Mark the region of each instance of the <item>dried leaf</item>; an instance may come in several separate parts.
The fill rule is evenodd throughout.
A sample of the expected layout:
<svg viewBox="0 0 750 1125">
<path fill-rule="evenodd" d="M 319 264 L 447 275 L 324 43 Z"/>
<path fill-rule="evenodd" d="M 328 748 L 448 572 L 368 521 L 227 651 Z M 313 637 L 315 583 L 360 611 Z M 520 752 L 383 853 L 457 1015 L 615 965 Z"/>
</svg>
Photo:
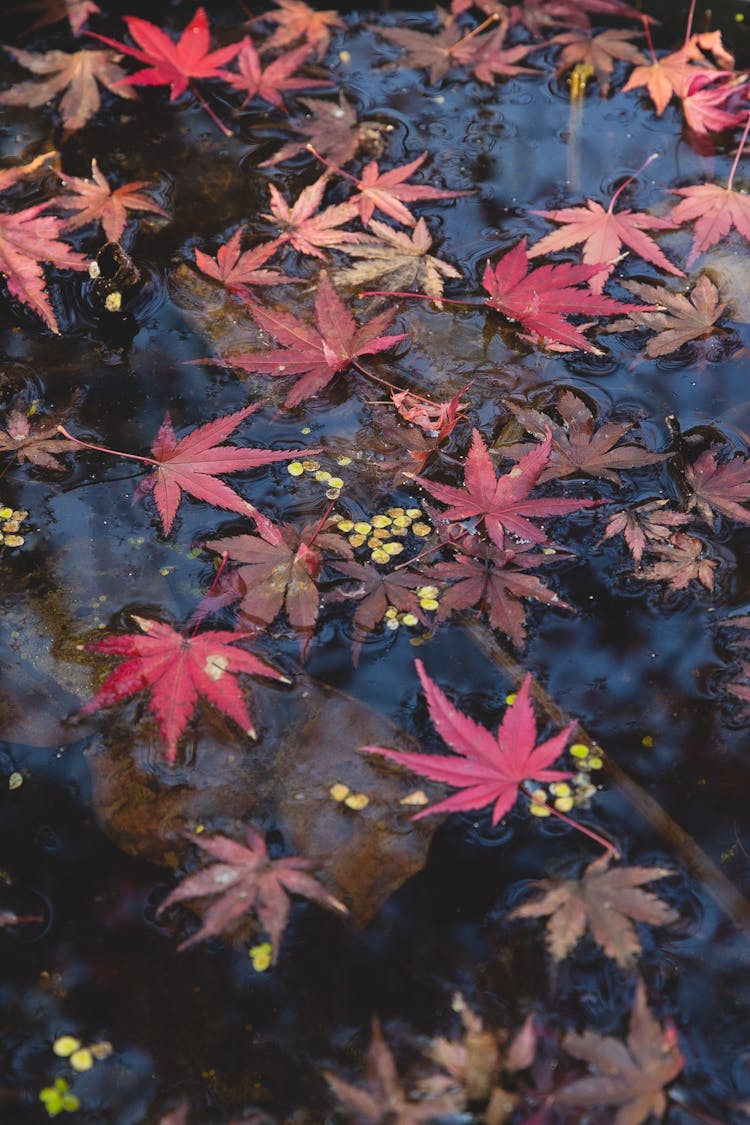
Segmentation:
<svg viewBox="0 0 750 1125">
<path fill-rule="evenodd" d="M 395 290 L 411 289 L 439 299 L 443 293 L 443 278 L 459 278 L 461 273 L 450 264 L 428 253 L 433 243 L 424 219 L 420 218 L 411 234 L 395 230 L 386 224 L 371 219 L 368 228 L 378 236 L 372 240 L 360 235 L 359 245 L 347 247 L 346 252 L 350 257 L 360 259 L 356 265 L 337 270 L 334 275 L 336 282 L 352 287 L 366 287 L 377 280 Z"/>
<path fill-rule="evenodd" d="M 72 132 L 81 129 L 100 109 L 101 99 L 98 83 L 122 98 L 133 99 L 137 97 L 125 72 L 117 63 L 118 56 L 111 51 L 83 50 L 73 53 L 56 50 L 38 54 L 6 46 L 5 48 L 21 66 L 35 74 L 49 77 L 15 84 L 0 94 L 0 103 L 31 108 L 47 104 L 64 90 L 59 108 L 64 127 Z"/>
<path fill-rule="evenodd" d="M 631 313 L 627 320 L 612 322 L 608 325 L 607 331 L 629 331 L 639 328 L 647 328 L 659 333 L 647 342 L 645 353 L 650 359 L 669 354 L 691 341 L 709 335 L 727 307 L 726 302 L 720 302 L 718 289 L 706 275 L 702 274 L 689 295 L 674 292 L 666 287 L 623 280 L 622 285 L 641 299 L 662 307 L 663 311 Z"/>
<path fill-rule="evenodd" d="M 611 856 L 606 853 L 587 867 L 581 879 L 547 880 L 534 884 L 544 895 L 515 909 L 508 918 L 549 917 L 546 929 L 546 939 L 549 952 L 555 961 L 561 961 L 570 955 L 587 929 L 602 951 L 624 969 L 631 968 L 642 947 L 634 922 L 644 922 L 661 927 L 677 921 L 679 914 L 651 892 L 641 889 L 642 884 L 675 874 L 667 868 L 655 867 L 618 866 L 610 869 Z"/>
</svg>

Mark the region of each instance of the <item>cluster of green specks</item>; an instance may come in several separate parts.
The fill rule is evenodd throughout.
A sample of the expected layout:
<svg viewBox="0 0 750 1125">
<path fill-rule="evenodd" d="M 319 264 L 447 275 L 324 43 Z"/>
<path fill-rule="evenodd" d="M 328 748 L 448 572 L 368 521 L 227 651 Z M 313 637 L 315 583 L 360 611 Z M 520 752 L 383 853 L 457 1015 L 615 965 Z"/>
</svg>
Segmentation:
<svg viewBox="0 0 750 1125">
<path fill-rule="evenodd" d="M 28 510 L 16 510 L 4 505 L 0 509 L 0 545 L 13 548 L 23 546 L 25 541 L 23 535 L 19 534 L 23 521 L 28 518 Z"/>
<path fill-rule="evenodd" d="M 550 784 L 547 790 L 541 787 L 536 788 L 528 795 L 530 801 L 529 810 L 532 815 L 539 817 L 546 817 L 552 815 L 552 810 L 566 814 L 574 808 L 587 806 L 597 791 L 597 787 L 592 781 L 592 773 L 603 768 L 603 759 L 589 747 L 581 742 L 570 746 L 569 753 L 575 761 L 577 770 L 569 782 L 561 781 Z"/>
<path fill-rule="evenodd" d="M 69 1084 L 63 1077 L 57 1077 L 52 1086 L 44 1087 L 39 1094 L 39 1098 L 50 1117 L 55 1117 L 64 1112 L 73 1112 L 80 1107 L 80 1102 L 76 1095 L 71 1093 Z"/>
<path fill-rule="evenodd" d="M 344 485 L 344 480 L 339 476 L 333 474 L 327 470 L 322 468 L 320 462 L 314 459 L 306 459 L 302 461 L 294 460 L 287 465 L 287 472 L 293 477 L 299 477 L 305 474 L 311 475 L 315 481 L 325 486 L 325 495 L 328 500 L 337 500 Z M 347 456 L 341 456 L 336 459 L 337 466 L 344 467 L 351 464 L 351 458 Z"/>
<path fill-rule="evenodd" d="M 421 509 L 415 508 L 391 507 L 381 513 L 376 513 L 367 520 L 354 521 L 334 514 L 331 519 L 336 525 L 336 530 L 345 535 L 353 548 L 367 547 L 370 551 L 370 561 L 378 565 L 386 565 L 402 554 L 405 548 L 404 540 L 410 535 L 422 540 L 431 533 L 432 528 L 425 520 Z"/>
</svg>

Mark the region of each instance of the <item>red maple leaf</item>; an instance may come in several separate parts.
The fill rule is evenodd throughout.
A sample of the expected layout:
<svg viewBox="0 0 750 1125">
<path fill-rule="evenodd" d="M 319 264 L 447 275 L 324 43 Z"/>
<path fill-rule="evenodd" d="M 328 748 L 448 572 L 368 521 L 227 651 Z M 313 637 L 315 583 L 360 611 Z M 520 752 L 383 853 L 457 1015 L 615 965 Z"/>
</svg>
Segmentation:
<svg viewBox="0 0 750 1125">
<path fill-rule="evenodd" d="M 302 279 L 295 279 L 278 270 L 260 268 L 277 252 L 282 240 L 278 239 L 271 242 L 262 243 L 243 252 L 240 247 L 245 226 L 236 231 L 227 242 L 219 247 L 216 256 L 212 257 L 198 249 L 194 250 L 197 267 L 206 275 L 220 282 L 228 289 L 245 294 L 247 285 L 273 285 L 299 283 Z"/>
<path fill-rule="evenodd" d="M 685 198 L 671 211 L 671 218 L 679 225 L 689 222 L 695 222 L 693 243 L 687 262 L 689 268 L 696 258 L 727 235 L 733 227 L 746 239 L 750 241 L 750 195 L 734 191 L 733 182 L 750 126 L 750 114 L 748 114 L 745 130 L 739 146 L 725 187 L 715 184 L 695 185 L 672 190 L 672 194 L 678 194 Z"/>
<path fill-rule="evenodd" d="M 176 758 L 178 740 L 194 710 L 199 695 L 204 696 L 219 710 L 234 720 L 250 738 L 256 738 L 256 733 L 240 688 L 233 674 L 238 672 L 264 676 L 289 683 L 286 677 L 247 651 L 232 646 L 250 634 L 227 631 L 210 631 L 187 637 L 167 624 L 132 615 L 142 633 L 110 637 L 84 646 L 91 651 L 127 657 L 105 680 L 95 695 L 81 710 L 83 716 L 126 699 L 143 690 L 150 690 L 149 707 L 155 717 L 166 746 L 166 760 L 172 764 Z"/>
<path fill-rule="evenodd" d="M 570 324 L 564 317 L 571 314 L 609 315 L 627 311 L 649 311 L 647 306 L 629 306 L 580 286 L 594 278 L 608 263 L 577 265 L 566 263 L 540 267 L 532 271 L 528 270 L 529 256 L 526 250 L 526 238 L 522 240 L 502 257 L 494 268 L 487 264 L 482 281 L 484 287 L 490 295 L 485 303 L 509 318 L 520 322 L 525 328 L 554 343 L 567 345 L 595 354 L 601 354 L 583 335 L 581 329 Z"/>
<path fill-rule="evenodd" d="M 137 48 L 95 33 L 89 34 L 148 66 L 128 77 L 124 84 L 133 85 L 170 85 L 170 100 L 174 100 L 187 89 L 190 79 L 219 78 L 229 82 L 233 76 L 220 68 L 240 51 L 241 45 L 238 41 L 210 53 L 210 32 L 205 10 L 201 6 L 176 42 L 152 22 L 136 17 L 124 17 L 128 32 L 138 45 Z"/>
<path fill-rule="evenodd" d="M 608 521 L 601 540 L 606 540 L 619 534 L 623 534 L 634 561 L 640 564 L 645 548 L 652 549 L 650 544 L 667 542 L 673 532 L 674 528 L 682 526 L 690 521 L 691 517 L 686 514 L 665 509 L 667 499 L 660 499 L 617 511 Z"/>
<path fill-rule="evenodd" d="M 407 184 L 403 182 L 420 167 L 428 156 L 427 151 L 413 161 L 381 173 L 377 160 L 370 161 L 363 170 L 361 180 L 337 167 L 312 150 L 317 157 L 333 171 L 345 177 L 356 185 L 359 195 L 351 197 L 357 206 L 362 223 L 366 225 L 376 211 L 381 211 L 397 221 L 409 226 L 414 226 L 417 220 L 403 203 L 425 200 L 448 199 L 469 195 L 472 191 L 452 191 L 434 188 L 424 184 Z"/>
<path fill-rule="evenodd" d="M 546 253 L 566 249 L 583 242 L 583 262 L 589 265 L 603 264 L 601 270 L 592 277 L 589 283 L 592 292 L 601 294 L 607 279 L 612 272 L 625 244 L 642 258 L 677 276 L 684 276 L 683 272 L 668 260 L 655 242 L 646 234 L 645 230 L 671 230 L 676 228 L 676 223 L 642 212 L 634 212 L 629 209 L 615 212 L 614 207 L 618 197 L 630 179 L 613 194 L 606 212 L 599 202 L 588 198 L 586 206 L 571 207 L 548 211 L 532 212 L 547 219 L 564 224 L 561 229 L 543 237 L 528 251 L 528 258 L 532 259 Z"/>
<path fill-rule="evenodd" d="M 460 397 L 473 385 L 469 383 L 454 394 L 452 398 L 446 402 L 433 402 L 415 395 L 407 390 L 391 393 L 391 399 L 400 416 L 422 429 L 430 436 L 436 438 L 438 443 L 450 435 L 460 419 L 464 418 L 468 403 L 460 403 Z"/>
<path fill-rule="evenodd" d="M 230 73 L 227 79 L 233 87 L 246 93 L 245 104 L 256 96 L 280 109 L 284 108 L 282 94 L 288 91 L 313 88 L 329 87 L 334 84 L 330 81 L 293 76 L 295 71 L 305 62 L 311 52 L 309 46 L 302 46 L 279 57 L 264 67 L 257 50 L 248 36 L 244 38 L 236 58 L 239 74 Z"/>
<path fill-rule="evenodd" d="M 259 535 L 242 535 L 209 541 L 204 545 L 211 550 L 226 555 L 229 560 L 244 564 L 231 574 L 233 592 L 241 599 L 241 611 L 248 619 L 270 625 L 285 604 L 287 618 L 293 627 L 309 631 L 315 627 L 319 611 L 319 596 L 317 584 L 321 568 L 321 556 L 325 550 L 339 557 L 352 558 L 351 548 L 341 535 L 323 531 L 320 522 L 311 525 L 298 532 L 289 524 L 278 526 L 265 519 L 259 525 Z"/>
<path fill-rule="evenodd" d="M 427 778 L 459 788 L 459 792 L 418 813 L 413 820 L 438 812 L 468 811 L 482 808 L 493 802 L 492 825 L 496 825 L 512 808 L 518 796 L 520 785 L 527 780 L 549 782 L 567 779 L 571 773 L 547 768 L 563 751 L 576 723 L 572 723 L 556 736 L 535 747 L 537 731 L 530 695 L 531 676 L 527 675 L 513 702 L 506 710 L 496 736 L 456 709 L 425 672 L 421 661 L 416 660 L 415 665 L 424 690 L 431 719 L 439 734 L 458 756 L 436 755 L 398 751 L 376 746 L 361 747 L 363 751 L 379 754 Z"/>
<path fill-rule="evenodd" d="M 318 902 L 342 913 L 348 913 L 347 908 L 306 872 L 311 862 L 296 856 L 270 859 L 263 836 L 251 827 L 247 829 L 247 847 L 223 835 L 193 839 L 194 843 L 219 861 L 182 880 L 159 906 L 158 915 L 174 904 L 186 899 L 217 896 L 204 915 L 201 927 L 178 947 L 183 950 L 201 940 L 219 934 L 248 911 L 253 911 L 270 939 L 274 963 L 277 958 L 291 905 L 288 894 L 296 894 Z"/>
<path fill-rule="evenodd" d="M 227 356 L 213 362 L 239 367 L 249 372 L 280 377 L 301 376 L 286 398 L 285 405 L 291 407 L 297 405 L 328 385 L 336 374 L 362 355 L 370 355 L 386 349 L 406 338 L 406 334 L 386 336 L 380 334 L 391 324 L 396 310 L 387 310 L 358 327 L 325 272 L 320 276 L 315 305 L 315 327 L 287 313 L 268 309 L 253 301 L 247 301 L 247 309 L 258 325 L 273 336 L 283 347 L 262 353 L 248 352 Z"/>
<path fill-rule="evenodd" d="M 56 197 L 48 203 L 76 213 L 65 221 L 62 229 L 67 231 L 77 229 L 97 220 L 101 221 L 107 240 L 118 243 L 126 226 L 128 210 L 151 212 L 167 218 L 166 212 L 153 200 L 140 192 L 141 188 L 150 186 L 147 181 L 138 181 L 125 184 L 113 190 L 94 158 L 91 165 L 92 179 L 87 179 L 58 173 L 59 177 L 70 190 L 70 194 Z"/>
<path fill-rule="evenodd" d="M 273 184 L 269 184 L 271 213 L 261 213 L 261 217 L 275 223 L 282 231 L 277 243 L 288 242 L 303 255 L 308 255 L 325 260 L 321 248 L 339 248 L 344 245 L 362 243 L 366 237 L 361 233 L 339 229 L 342 223 L 352 220 L 357 214 L 357 206 L 351 202 L 329 206 L 322 211 L 318 211 L 328 180 L 327 172 L 314 183 L 303 189 L 291 207 Z"/>
<path fill-rule="evenodd" d="M 489 536 L 500 549 L 504 550 L 504 533 L 508 532 L 523 540 L 537 544 L 549 542 L 543 531 L 531 523 L 530 519 L 566 514 L 584 507 L 595 506 L 599 501 L 589 499 L 529 498 L 530 493 L 549 462 L 552 444 L 551 432 L 547 428 L 545 440 L 522 457 L 511 470 L 496 478 L 491 458 L 479 431 L 474 429 L 471 448 L 465 460 L 464 486 L 460 488 L 442 484 L 418 476 L 413 479 L 437 499 L 451 506 L 438 517 L 447 521 L 461 521 L 478 517 L 483 520 Z"/>
<path fill-rule="evenodd" d="M 140 461 L 154 466 L 154 470 L 135 490 L 133 504 L 152 491 L 166 536 L 170 533 L 183 491 L 212 505 L 245 515 L 254 516 L 256 509 L 216 476 L 244 469 L 256 468 L 271 463 L 314 454 L 318 449 L 275 451 L 221 444 L 247 416 L 257 410 L 260 404 L 256 403 L 229 415 L 225 415 L 191 431 L 178 442 L 168 413 L 158 432 L 151 449 L 152 458 L 117 451 L 82 441 L 72 436 L 60 425 L 60 432 L 79 445 L 99 451 Z"/>
</svg>

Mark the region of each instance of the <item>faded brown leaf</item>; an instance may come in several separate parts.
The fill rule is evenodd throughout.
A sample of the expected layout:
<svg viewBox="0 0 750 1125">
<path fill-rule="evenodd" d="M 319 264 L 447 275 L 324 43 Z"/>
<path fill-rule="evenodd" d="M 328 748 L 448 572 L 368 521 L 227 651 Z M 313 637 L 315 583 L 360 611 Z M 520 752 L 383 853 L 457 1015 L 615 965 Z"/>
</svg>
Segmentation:
<svg viewBox="0 0 750 1125">
<path fill-rule="evenodd" d="M 398 231 L 384 223 L 374 220 L 370 221 L 369 228 L 377 237 L 363 240 L 360 244 L 347 247 L 346 254 L 359 260 L 356 265 L 338 270 L 333 277 L 336 281 L 347 286 L 368 286 L 379 280 L 394 290 L 416 290 L 438 299 L 443 293 L 443 278 L 459 278 L 461 273 L 450 264 L 428 253 L 433 243 L 424 219 L 420 218 L 412 233 Z"/>
<path fill-rule="evenodd" d="M 642 948 L 634 922 L 646 922 L 652 925 L 667 925 L 676 921 L 679 915 L 653 893 L 641 889 L 642 884 L 672 875 L 669 869 L 657 867 L 621 867 L 609 868 L 610 856 L 606 854 L 587 867 L 582 879 L 548 880 L 538 883 L 537 887 L 544 892 L 542 897 L 522 905 L 511 913 L 510 918 L 548 917 L 546 939 L 549 951 L 555 961 L 561 961 L 570 954 L 587 929 L 603 951 L 623 968 L 630 968 Z"/>
<path fill-rule="evenodd" d="M 689 295 L 675 292 L 667 287 L 628 281 L 622 281 L 624 287 L 647 303 L 662 306 L 664 311 L 632 313 L 625 319 L 608 324 L 607 331 L 631 331 L 638 328 L 648 328 L 658 333 L 649 341 L 644 351 L 648 357 L 655 358 L 672 353 L 690 341 L 708 335 L 727 307 L 727 303 L 719 301 L 719 291 L 707 276 L 703 273 Z"/>
</svg>

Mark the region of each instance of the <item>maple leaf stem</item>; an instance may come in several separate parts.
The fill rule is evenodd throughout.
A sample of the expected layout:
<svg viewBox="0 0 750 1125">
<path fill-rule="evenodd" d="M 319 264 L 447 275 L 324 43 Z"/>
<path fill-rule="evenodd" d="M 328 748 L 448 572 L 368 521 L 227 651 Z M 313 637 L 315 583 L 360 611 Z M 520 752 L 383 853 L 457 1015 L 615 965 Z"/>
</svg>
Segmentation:
<svg viewBox="0 0 750 1125">
<path fill-rule="evenodd" d="M 696 0 L 691 0 L 691 5 L 689 11 L 686 27 L 685 40 L 685 45 L 687 45 L 691 36 L 694 16 L 696 4 Z"/>
<path fill-rule="evenodd" d="M 314 147 L 310 142 L 304 147 L 309 151 L 326 167 L 348 179 L 362 189 L 362 185 L 361 181 L 351 174 L 332 163 L 322 156 Z"/>
<path fill-rule="evenodd" d="M 644 14 L 641 17 L 644 27 L 644 32 L 649 50 L 654 64 L 658 62 L 650 31 L 649 20 Z"/>
<path fill-rule="evenodd" d="M 336 502 L 336 497 L 330 501 L 312 536 L 307 544 L 308 547 L 311 547 L 320 533 L 321 533 Z"/>
<path fill-rule="evenodd" d="M 234 136 L 233 132 L 224 124 L 210 106 L 206 100 L 201 94 L 197 88 L 191 85 L 190 88 L 201 106 L 214 122 L 224 136 L 229 137 Z"/>
<path fill-rule="evenodd" d="M 360 364 L 356 358 L 352 358 L 351 363 L 358 371 L 366 377 L 387 388 L 392 392 L 399 393 L 399 388 L 393 384 L 370 371 Z M 413 397 L 421 398 L 421 396 L 416 395 Z M 426 399 L 421 400 L 425 402 L 430 401 Z"/>
<path fill-rule="evenodd" d="M 434 297 L 424 294 L 405 291 L 365 291 L 358 294 L 358 298 L 361 299 L 376 296 L 387 296 L 399 298 L 413 298 L 430 301 L 440 305 L 448 303 L 464 307 L 480 307 L 480 305 L 474 302 L 451 299 L 444 296 L 438 297 Z"/>
<path fill-rule="evenodd" d="M 598 843 L 609 853 L 616 859 L 621 859 L 621 854 L 615 845 L 597 832 L 574 820 L 548 803 L 544 807 L 548 809 L 549 813 L 561 820 L 569 826 L 589 837 Z M 532 797 L 533 787 L 531 783 L 525 782 L 523 788 L 527 796 Z"/>
<path fill-rule="evenodd" d="M 748 114 L 741 140 L 733 162 L 727 182 L 727 190 L 732 191 L 733 180 L 737 170 L 739 163 L 750 129 L 750 112 Z"/>
<path fill-rule="evenodd" d="M 625 188 L 636 180 L 641 173 L 655 160 L 659 158 L 659 153 L 654 152 L 642 164 L 637 171 L 628 177 L 614 193 L 611 199 L 608 210 L 608 214 L 612 214 L 616 200 Z"/>
<path fill-rule="evenodd" d="M 480 24 L 450 47 L 448 54 L 450 54 L 457 48 L 462 46 L 483 31 L 487 27 L 492 24 L 499 22 L 501 17 L 497 12 L 489 16 Z"/>
<path fill-rule="evenodd" d="M 228 561 L 228 551 L 224 550 L 220 557 L 220 562 L 212 583 L 203 601 L 208 603 L 208 600 L 216 588 Z M 211 612 L 207 608 L 201 611 L 200 604 L 192 617 L 194 622 L 190 635 L 191 640 L 195 636 L 198 629 L 205 618 Z"/>
<path fill-rule="evenodd" d="M 69 433 L 61 423 L 56 428 L 58 432 L 62 434 L 68 439 L 81 447 L 105 453 L 116 456 L 134 460 L 151 465 L 157 468 L 161 467 L 161 462 L 146 456 L 132 454 L 114 450 L 103 446 L 81 440 Z"/>
</svg>

